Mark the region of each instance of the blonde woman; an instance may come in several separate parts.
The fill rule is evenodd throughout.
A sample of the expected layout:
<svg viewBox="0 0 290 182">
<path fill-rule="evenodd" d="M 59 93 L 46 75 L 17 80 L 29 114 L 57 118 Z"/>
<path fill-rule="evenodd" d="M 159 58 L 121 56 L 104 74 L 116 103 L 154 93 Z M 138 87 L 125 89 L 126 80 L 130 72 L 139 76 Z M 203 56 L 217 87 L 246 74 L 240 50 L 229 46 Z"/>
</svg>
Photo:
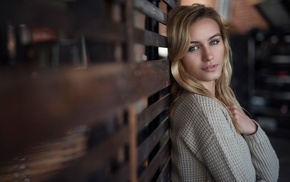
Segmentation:
<svg viewBox="0 0 290 182">
<path fill-rule="evenodd" d="M 172 150 L 172 181 L 187 181 L 200 182 L 204 181 L 239 182 L 243 182 L 266 181 L 273 182 L 278 180 L 279 164 L 276 154 L 272 147 L 268 138 L 258 123 L 247 116 L 239 105 L 232 90 L 229 86 L 232 72 L 230 61 L 231 55 L 226 29 L 219 14 L 213 9 L 203 5 L 195 4 L 191 6 L 178 6 L 169 12 L 169 20 L 167 28 L 167 32 L 169 47 L 169 58 L 171 62 L 171 71 L 174 79 L 174 83 L 172 91 L 173 97 L 173 101 L 170 112 Z"/>
</svg>

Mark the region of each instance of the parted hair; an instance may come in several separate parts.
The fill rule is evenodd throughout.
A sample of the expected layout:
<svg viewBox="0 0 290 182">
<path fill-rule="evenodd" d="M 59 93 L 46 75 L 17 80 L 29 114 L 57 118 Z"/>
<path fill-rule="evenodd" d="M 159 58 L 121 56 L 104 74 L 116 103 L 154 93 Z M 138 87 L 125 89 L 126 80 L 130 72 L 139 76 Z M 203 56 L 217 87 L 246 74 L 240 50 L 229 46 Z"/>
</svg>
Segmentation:
<svg viewBox="0 0 290 182">
<path fill-rule="evenodd" d="M 172 9 L 168 14 L 167 34 L 168 40 L 168 53 L 169 59 L 171 63 L 171 72 L 174 79 L 172 88 L 173 102 L 177 99 L 181 92 L 185 90 L 194 93 L 209 97 L 215 99 L 227 108 L 227 106 L 237 103 L 234 93 L 230 87 L 230 83 L 232 74 L 231 59 L 231 50 L 229 45 L 227 28 L 224 24 L 224 22 L 222 18 L 217 11 L 210 7 L 206 7 L 205 5 L 198 4 L 194 4 L 190 6 L 179 6 Z M 193 23 L 198 20 L 203 18 L 209 18 L 215 21 L 219 27 L 220 32 L 223 42 L 225 50 L 224 55 L 224 62 L 221 75 L 216 81 L 215 90 L 215 95 L 208 90 L 197 80 L 189 74 L 187 73 L 185 69 L 181 63 L 182 58 L 185 56 L 189 49 L 190 45 L 190 28 Z"/>
</svg>

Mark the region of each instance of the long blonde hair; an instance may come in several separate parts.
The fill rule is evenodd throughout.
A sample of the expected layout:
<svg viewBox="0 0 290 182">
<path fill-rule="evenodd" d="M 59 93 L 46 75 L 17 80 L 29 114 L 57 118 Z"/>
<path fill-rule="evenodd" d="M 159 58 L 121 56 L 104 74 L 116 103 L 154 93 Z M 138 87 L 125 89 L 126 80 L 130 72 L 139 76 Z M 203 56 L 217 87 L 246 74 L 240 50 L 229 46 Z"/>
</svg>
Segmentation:
<svg viewBox="0 0 290 182">
<path fill-rule="evenodd" d="M 216 100 L 226 107 L 233 104 L 237 103 L 235 96 L 232 90 L 229 85 L 231 80 L 232 73 L 231 60 L 231 50 L 229 44 L 228 38 L 228 34 L 225 26 L 221 17 L 213 8 L 209 7 L 199 4 L 194 4 L 190 6 L 179 6 L 171 10 L 168 15 L 167 33 L 168 41 L 168 55 L 171 62 L 171 72 L 174 79 L 172 90 L 173 100 L 176 100 L 182 91 L 186 90 L 186 91 L 198 94 L 209 97 Z M 213 20 L 218 24 L 225 49 L 224 56 L 224 62 L 221 75 L 216 81 L 215 88 L 215 94 L 213 94 L 208 90 L 197 80 L 193 77 L 188 74 L 185 69 L 181 63 L 181 60 L 185 55 L 188 51 L 190 44 L 190 28 L 193 23 L 202 18 L 209 18 Z M 232 117 L 231 113 L 229 112 L 230 116 Z"/>
</svg>

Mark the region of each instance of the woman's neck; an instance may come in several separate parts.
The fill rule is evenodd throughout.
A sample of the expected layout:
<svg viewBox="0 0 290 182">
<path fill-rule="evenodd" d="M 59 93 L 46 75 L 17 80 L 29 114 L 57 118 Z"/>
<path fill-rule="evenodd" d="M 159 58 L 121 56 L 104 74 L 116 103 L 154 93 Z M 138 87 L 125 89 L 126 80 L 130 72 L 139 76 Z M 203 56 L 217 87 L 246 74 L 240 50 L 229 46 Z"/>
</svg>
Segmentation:
<svg viewBox="0 0 290 182">
<path fill-rule="evenodd" d="M 201 83 L 205 88 L 211 92 L 214 97 L 215 95 L 215 82 L 201 82 Z"/>
</svg>

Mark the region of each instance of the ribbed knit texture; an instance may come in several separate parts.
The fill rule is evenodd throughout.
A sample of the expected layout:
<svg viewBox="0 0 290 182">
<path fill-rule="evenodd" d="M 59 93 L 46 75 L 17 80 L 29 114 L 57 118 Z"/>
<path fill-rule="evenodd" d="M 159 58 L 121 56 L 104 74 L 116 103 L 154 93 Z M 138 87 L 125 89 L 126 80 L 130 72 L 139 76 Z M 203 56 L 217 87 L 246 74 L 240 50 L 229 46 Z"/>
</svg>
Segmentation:
<svg viewBox="0 0 290 182">
<path fill-rule="evenodd" d="M 171 132 L 170 130 L 172 145 L 172 181 L 181 182 L 185 181 L 196 182 L 210 181 L 233 182 L 248 182 L 263 181 L 274 182 L 278 180 L 279 166 L 279 162 L 276 154 L 272 147 L 268 138 L 259 125 L 256 133 L 250 136 L 243 136 L 237 133 L 226 109 L 220 104 L 214 100 L 207 97 L 201 96 L 196 94 L 184 93 L 175 102 L 170 113 Z"/>
</svg>

